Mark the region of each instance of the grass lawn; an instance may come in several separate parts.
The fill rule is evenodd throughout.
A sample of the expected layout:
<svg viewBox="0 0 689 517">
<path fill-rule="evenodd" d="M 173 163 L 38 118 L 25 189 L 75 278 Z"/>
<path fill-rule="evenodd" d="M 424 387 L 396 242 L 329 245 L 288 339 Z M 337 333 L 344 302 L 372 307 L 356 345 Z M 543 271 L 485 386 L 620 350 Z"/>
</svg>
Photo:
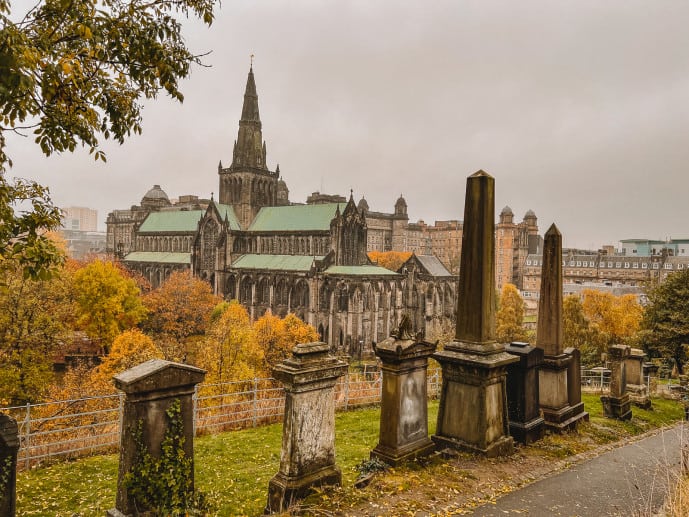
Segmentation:
<svg viewBox="0 0 689 517">
<path fill-rule="evenodd" d="M 258 428 L 199 437 L 195 440 L 196 462 L 196 486 L 208 495 L 219 516 L 261 514 L 265 505 L 269 480 L 278 471 L 282 428 L 281 423 Z M 116 455 L 90 457 L 77 461 L 61 463 L 20 473 L 17 480 L 18 492 L 17 516 L 102 517 L 107 509 L 114 507 L 118 459 Z M 633 407 L 633 419 L 629 422 L 620 422 L 603 418 L 599 396 L 585 394 L 583 398 L 586 409 L 591 415 L 591 422 L 581 426 L 578 432 L 565 435 L 549 435 L 542 442 L 521 449 L 535 455 L 563 457 L 646 431 L 681 419 L 683 413 L 679 402 L 654 399 L 654 411 L 646 411 Z M 336 414 L 336 443 L 338 464 L 343 471 L 343 489 L 337 493 L 340 498 L 354 497 L 353 481 L 359 475 L 354 466 L 369 457 L 369 452 L 377 444 L 380 408 L 368 408 Z M 425 473 L 416 465 L 410 465 L 409 470 L 395 469 L 395 476 L 423 478 Z M 429 407 L 429 431 L 434 433 L 438 404 L 434 400 Z M 329 496 L 322 494 L 319 500 L 327 504 Z M 357 491 L 357 500 L 365 496 L 365 491 Z"/>
</svg>

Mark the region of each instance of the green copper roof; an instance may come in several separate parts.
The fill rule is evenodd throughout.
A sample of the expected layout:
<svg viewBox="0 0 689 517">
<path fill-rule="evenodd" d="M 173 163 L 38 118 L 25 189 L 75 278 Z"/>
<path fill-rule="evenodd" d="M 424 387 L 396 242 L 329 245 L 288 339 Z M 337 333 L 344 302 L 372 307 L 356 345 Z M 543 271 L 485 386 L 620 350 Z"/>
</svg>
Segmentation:
<svg viewBox="0 0 689 517">
<path fill-rule="evenodd" d="M 360 266 L 332 266 L 325 270 L 324 274 L 342 275 L 371 276 L 378 276 L 383 275 L 388 276 L 390 275 L 397 276 L 397 273 L 383 267 L 370 265 L 364 265 Z"/>
<path fill-rule="evenodd" d="M 215 205 L 220 215 L 221 220 L 224 222 L 227 217 L 231 230 L 240 230 L 241 228 L 233 208 L 231 205 L 227 205 L 223 204 L 215 203 Z"/>
<path fill-rule="evenodd" d="M 195 232 L 197 229 L 197 225 L 204 212 L 200 210 L 176 210 L 170 211 L 151 212 L 147 217 L 139 228 L 139 232 L 159 233 L 174 232 Z"/>
<path fill-rule="evenodd" d="M 291 271 L 309 271 L 314 260 L 314 256 L 286 255 L 267 255 L 247 254 L 240 257 L 232 264 L 231 268 L 244 269 L 286 270 Z M 324 257 L 315 257 L 316 260 L 320 260 Z"/>
<path fill-rule="evenodd" d="M 181 264 L 185 264 L 189 265 L 191 261 L 191 253 L 153 252 L 131 252 L 124 257 L 124 262 L 149 262 L 158 263 Z"/>
<path fill-rule="evenodd" d="M 347 204 L 328 203 L 313 205 L 299 205 L 276 207 L 265 207 L 260 210 L 248 231 L 272 232 L 277 231 L 329 231 L 330 223 L 334 217 L 338 206 L 342 212 Z"/>
</svg>

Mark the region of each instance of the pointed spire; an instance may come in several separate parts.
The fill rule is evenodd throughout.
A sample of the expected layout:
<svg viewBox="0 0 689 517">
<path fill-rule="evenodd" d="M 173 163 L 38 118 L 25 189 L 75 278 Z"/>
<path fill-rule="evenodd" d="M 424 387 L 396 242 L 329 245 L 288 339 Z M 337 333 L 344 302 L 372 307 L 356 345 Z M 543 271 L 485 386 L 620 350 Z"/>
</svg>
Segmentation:
<svg viewBox="0 0 689 517">
<path fill-rule="evenodd" d="M 541 275 L 541 285 L 537 329 L 537 346 L 543 349 L 546 356 L 558 356 L 562 354 L 564 348 L 562 340 L 562 306 L 563 302 L 562 291 L 562 236 L 555 224 L 552 224 L 544 237 L 542 270 Z"/>
<path fill-rule="evenodd" d="M 253 121 L 260 122 L 260 119 L 258 105 L 258 99 L 253 71 L 251 66 L 248 76 L 245 90 L 243 107 L 241 120 L 246 121 Z"/>
<path fill-rule="evenodd" d="M 222 166 L 222 162 L 223 161 L 219 160 L 218 169 L 218 171 L 221 171 L 223 167 Z"/>
<path fill-rule="evenodd" d="M 279 162 L 276 167 L 276 170 L 275 171 L 278 176 L 280 176 L 280 169 Z"/>
</svg>

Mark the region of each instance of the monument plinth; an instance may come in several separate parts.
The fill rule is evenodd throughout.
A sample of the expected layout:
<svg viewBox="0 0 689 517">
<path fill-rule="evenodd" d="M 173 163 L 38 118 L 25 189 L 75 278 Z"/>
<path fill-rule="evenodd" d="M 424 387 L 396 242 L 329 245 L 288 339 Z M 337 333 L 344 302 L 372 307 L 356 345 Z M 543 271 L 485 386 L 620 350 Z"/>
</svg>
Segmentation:
<svg viewBox="0 0 689 517">
<path fill-rule="evenodd" d="M 543 350 L 539 348 L 530 346 L 528 343 L 514 342 L 505 347 L 508 353 L 518 358 L 518 361 L 507 366 L 507 392 L 509 427 L 510 433 L 516 441 L 526 444 L 536 441 L 544 435 L 544 420 L 540 415 L 539 392 L 539 369 L 543 360 Z"/>
<path fill-rule="evenodd" d="M 494 178 L 483 171 L 479 171 L 467 179 L 456 324 L 455 340 L 433 356 L 442 365 L 443 381 L 436 434 L 431 438 L 440 447 L 453 447 L 492 456 L 511 454 L 513 450 L 513 438 L 509 435 L 506 393 L 506 367 L 519 359 L 505 352 L 505 346 L 495 341 L 495 276 L 494 231 L 495 227 Z"/>
<path fill-rule="evenodd" d="M 435 445 L 428 435 L 427 381 L 428 357 L 436 350 L 437 344 L 424 341 L 421 334 L 413 335 L 409 318 L 404 314 L 399 328 L 394 331 L 391 336 L 374 347 L 375 354 L 382 360 L 382 391 L 379 442 L 371 453 L 371 457 L 376 457 L 393 466 L 413 458 L 429 454 L 435 449 Z"/>
<path fill-rule="evenodd" d="M 600 396 L 603 406 L 604 416 L 621 420 L 627 420 L 632 417 L 632 413 L 630 397 L 626 390 L 627 381 L 626 374 L 626 359 L 630 356 L 631 347 L 624 345 L 614 345 L 608 348 L 608 359 L 610 362 L 611 378 L 609 395 Z"/>
<path fill-rule="evenodd" d="M 314 487 L 326 485 L 339 485 L 341 481 L 341 472 L 335 461 L 335 408 L 334 385 L 345 372 L 349 365 L 329 354 L 329 345 L 319 342 L 297 345 L 293 350 L 293 355 L 272 369 L 273 376 L 284 384 L 286 395 L 280 465 L 279 472 L 270 480 L 266 513 L 284 512 L 294 501 L 308 495 Z"/>
<path fill-rule="evenodd" d="M 649 393 L 648 386 L 645 381 L 644 370 L 644 362 L 646 355 L 643 350 L 632 348 L 628 357 L 625 361 L 626 367 L 626 379 L 627 381 L 626 390 L 630 397 L 630 401 L 636 406 L 645 409 L 651 409 L 652 405 Z"/>
</svg>

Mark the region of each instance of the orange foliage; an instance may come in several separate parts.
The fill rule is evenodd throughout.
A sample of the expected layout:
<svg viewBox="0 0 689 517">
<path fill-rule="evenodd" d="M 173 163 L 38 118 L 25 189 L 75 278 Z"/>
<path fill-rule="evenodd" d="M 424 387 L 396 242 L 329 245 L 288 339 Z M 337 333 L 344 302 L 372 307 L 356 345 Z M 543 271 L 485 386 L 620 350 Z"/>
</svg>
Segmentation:
<svg viewBox="0 0 689 517">
<path fill-rule="evenodd" d="M 318 333 L 314 327 L 305 323 L 293 314 L 288 314 L 283 320 L 273 314 L 269 311 L 254 323 L 253 328 L 259 347 L 264 351 L 266 367 L 274 366 L 289 356 L 292 349 L 299 343 L 307 343 L 319 340 Z"/>
<path fill-rule="evenodd" d="M 401 267 L 403 263 L 411 257 L 412 253 L 410 252 L 390 251 L 386 252 L 372 251 L 368 252 L 368 256 L 371 261 L 375 262 L 379 265 L 393 271 L 397 271 Z"/>
</svg>

